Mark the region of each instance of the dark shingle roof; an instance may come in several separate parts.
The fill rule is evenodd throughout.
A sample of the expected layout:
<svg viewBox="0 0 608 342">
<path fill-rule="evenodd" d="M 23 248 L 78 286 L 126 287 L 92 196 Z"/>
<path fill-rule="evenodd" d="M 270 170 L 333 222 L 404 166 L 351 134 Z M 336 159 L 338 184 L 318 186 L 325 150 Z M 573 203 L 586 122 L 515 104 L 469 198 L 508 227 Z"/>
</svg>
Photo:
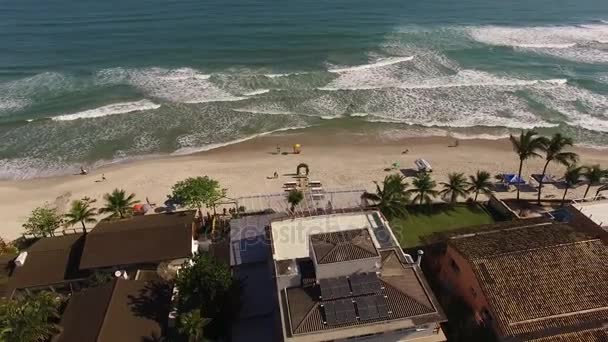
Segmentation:
<svg viewBox="0 0 608 342">
<path fill-rule="evenodd" d="M 537 339 L 532 340 L 531 342 L 604 342 L 608 341 L 608 328 L 599 328 L 601 329 L 596 329 L 577 332 L 563 334 L 561 335 L 548 337 Z"/>
<path fill-rule="evenodd" d="M 379 256 L 378 252 L 375 247 L 367 229 L 354 229 L 356 230 L 335 231 L 335 232 L 316 234 L 310 236 L 311 245 L 314 251 L 317 263 L 322 264 L 369 258 Z"/>
<path fill-rule="evenodd" d="M 194 210 L 175 213 L 137 216 L 122 220 L 100 222 L 87 236 L 80 266 L 81 269 L 101 268 L 106 267 L 147 263 L 154 263 L 169 260 L 189 257 L 191 253 L 192 230 L 192 223 L 194 219 Z"/>
<path fill-rule="evenodd" d="M 27 249 L 27 256 L 23 266 L 15 268 L 9 281 L 7 288 L 12 290 L 21 288 L 41 286 L 60 283 L 69 278 L 75 277 L 78 263 L 82 249 L 83 234 L 70 234 L 63 236 L 42 238 Z"/>
<path fill-rule="evenodd" d="M 592 239 L 568 226 L 559 224 L 517 228 L 452 239 L 447 242 L 470 261 L 490 305 L 500 334 L 504 336 L 519 336 L 527 339 L 562 334 L 595 327 L 608 321 L 608 246 L 598 239 Z"/>
<path fill-rule="evenodd" d="M 157 340 L 161 337 L 166 322 L 170 304 L 171 288 L 167 283 L 116 279 L 111 282 L 99 287 L 86 289 L 72 296 L 60 322 L 63 331 L 53 342 L 123 342 Z"/>
</svg>

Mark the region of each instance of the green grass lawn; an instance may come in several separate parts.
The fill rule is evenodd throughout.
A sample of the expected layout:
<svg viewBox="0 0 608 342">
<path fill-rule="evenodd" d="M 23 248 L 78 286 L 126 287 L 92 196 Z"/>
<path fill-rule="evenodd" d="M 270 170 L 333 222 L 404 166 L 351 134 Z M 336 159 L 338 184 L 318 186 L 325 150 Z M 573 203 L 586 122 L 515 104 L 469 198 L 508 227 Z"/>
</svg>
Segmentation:
<svg viewBox="0 0 608 342">
<path fill-rule="evenodd" d="M 435 205 L 431 207 L 413 207 L 408 210 L 409 214 L 404 218 L 393 218 L 390 223 L 394 233 L 398 239 L 403 248 L 413 247 L 421 244 L 420 237 L 436 232 L 447 231 L 470 226 L 494 223 L 494 219 L 481 207 L 464 204 L 459 204 L 451 207 L 446 205 Z"/>
</svg>

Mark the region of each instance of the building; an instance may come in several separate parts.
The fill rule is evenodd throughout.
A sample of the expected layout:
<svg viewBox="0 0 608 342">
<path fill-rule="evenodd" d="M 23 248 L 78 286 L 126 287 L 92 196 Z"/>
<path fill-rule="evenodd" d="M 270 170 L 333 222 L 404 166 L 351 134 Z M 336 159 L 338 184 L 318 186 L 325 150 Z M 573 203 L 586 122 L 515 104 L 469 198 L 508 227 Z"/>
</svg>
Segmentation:
<svg viewBox="0 0 608 342">
<path fill-rule="evenodd" d="M 587 202 L 583 201 L 575 201 L 564 209 L 563 220 L 569 222 L 577 226 L 599 235 L 604 241 L 608 243 L 608 200 L 604 199 L 602 200 L 596 200 Z"/>
<path fill-rule="evenodd" d="M 197 241 L 193 240 L 194 218 L 195 211 L 183 211 L 172 213 L 136 216 L 126 219 L 101 222 L 87 234 L 80 264 L 80 270 L 118 270 L 133 271 L 154 268 L 162 261 L 178 267 L 198 249 Z"/>
<path fill-rule="evenodd" d="M 270 222 L 273 259 L 282 337 L 286 341 L 328 341 L 332 340 L 399 341 L 413 340 L 422 342 L 445 341 L 445 337 L 439 325 L 445 319 L 419 268 L 409 255 L 403 253 L 387 222 L 379 212 L 371 211 L 281 219 Z"/>
<path fill-rule="evenodd" d="M 43 289 L 58 290 L 62 288 L 71 287 L 75 280 L 82 278 L 86 276 L 86 272 L 81 272 L 78 268 L 78 264 L 81 256 L 84 240 L 84 234 L 72 234 L 63 236 L 41 238 L 29 247 L 26 251 L 21 254 L 21 266 L 13 260 L 10 264 L 10 271 L 8 268 L 6 273 L 10 275 L 4 291 L 7 297 L 11 297 L 14 291 L 19 290 L 26 290 Z"/>
<path fill-rule="evenodd" d="M 121 342 L 144 341 L 158 341 L 163 335 L 169 311 L 171 298 L 171 285 L 158 281 L 145 281 L 118 279 L 112 281 L 102 286 L 82 290 L 72 296 L 62 316 L 60 324 L 60 334 L 53 338 L 53 342 Z"/>
<path fill-rule="evenodd" d="M 447 242 L 447 247 L 439 262 L 439 278 L 448 290 L 464 300 L 472 309 L 478 321 L 489 326 L 501 341 L 608 341 L 608 246 L 596 236 L 562 223 L 546 222 L 527 222 L 523 219 L 508 226 L 498 225 L 496 230 L 487 229 L 481 232 L 451 237 Z"/>
</svg>

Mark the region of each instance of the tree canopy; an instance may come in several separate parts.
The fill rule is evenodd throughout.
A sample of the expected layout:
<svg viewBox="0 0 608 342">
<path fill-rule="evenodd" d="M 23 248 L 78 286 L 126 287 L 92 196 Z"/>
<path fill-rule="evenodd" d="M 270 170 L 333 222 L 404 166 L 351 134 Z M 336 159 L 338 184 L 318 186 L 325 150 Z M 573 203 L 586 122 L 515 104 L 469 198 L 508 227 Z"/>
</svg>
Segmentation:
<svg viewBox="0 0 608 342">
<path fill-rule="evenodd" d="M 522 131 L 519 137 L 516 137 L 510 134 L 510 140 L 512 144 L 514 151 L 519 157 L 519 165 L 518 174 L 520 180 L 521 178 L 523 165 L 524 161 L 532 158 L 541 157 L 540 152 L 544 150 L 548 143 L 547 138 L 539 136 L 536 131 L 531 130 L 529 131 Z M 520 190 L 517 186 L 517 199 L 520 199 Z"/>
<path fill-rule="evenodd" d="M 5 299 L 0 302 L 0 341 L 40 342 L 46 341 L 53 335 L 59 332 L 57 323 L 59 319 L 59 315 L 58 310 L 62 303 L 61 299 L 58 299 L 57 294 L 49 292 L 39 292 L 24 297 L 20 297 L 11 300 Z"/>
<path fill-rule="evenodd" d="M 85 233 L 86 233 L 86 223 L 94 223 L 98 221 L 94 218 L 97 213 L 96 208 L 91 207 L 89 201 L 81 200 L 74 200 L 71 204 L 70 210 L 65 214 L 66 222 L 65 221 L 66 226 L 72 226 L 80 223 Z"/>
<path fill-rule="evenodd" d="M 229 267 L 224 264 L 205 254 L 197 254 L 191 258 L 191 263 L 186 263 L 179 273 L 176 280 L 176 285 L 179 291 L 177 307 L 180 314 L 184 314 L 200 308 L 202 317 L 215 318 L 222 314 L 229 306 L 231 292 L 234 288 L 236 283 L 231 274 Z"/>
<path fill-rule="evenodd" d="M 415 196 L 412 200 L 412 202 L 421 204 L 425 203 L 430 204 L 433 200 L 439 193 L 436 189 L 436 182 L 432 179 L 430 175 L 426 173 L 418 173 L 412 182 L 413 188 L 407 190 L 408 193 L 415 194 Z"/>
<path fill-rule="evenodd" d="M 393 174 L 385 177 L 381 187 L 377 182 L 376 185 L 376 192 L 374 193 L 365 192 L 362 196 L 362 198 L 374 202 L 373 206 L 381 211 L 387 218 L 398 217 L 404 217 L 407 212 L 406 207 L 409 200 L 409 195 L 406 191 L 407 184 L 404 177 L 398 174 Z"/>
<path fill-rule="evenodd" d="M 443 189 L 440 193 L 444 197 L 449 199 L 449 202 L 453 204 L 457 201 L 458 197 L 466 197 L 469 192 L 469 184 L 466 179 L 463 173 L 449 173 L 448 176 L 448 182 L 441 182 Z"/>
<path fill-rule="evenodd" d="M 193 177 L 177 182 L 172 188 L 172 198 L 178 202 L 188 207 L 201 209 L 204 206 L 211 207 L 226 195 L 226 189 L 221 189 L 219 182 L 206 176 L 202 177 Z"/>
<path fill-rule="evenodd" d="M 138 200 L 134 200 L 135 196 L 136 195 L 132 193 L 126 196 L 126 191 L 122 189 L 114 189 L 112 193 L 106 193 L 104 196 L 105 204 L 106 205 L 99 210 L 100 213 L 111 213 L 110 217 L 116 217 L 123 218 L 131 213 L 131 207 L 135 204 L 140 202 Z"/>
<path fill-rule="evenodd" d="M 26 233 L 32 234 L 38 236 L 53 236 L 56 229 L 60 228 L 63 222 L 62 216 L 56 208 L 46 205 L 44 206 L 35 208 L 22 226 L 25 229 Z"/>
</svg>

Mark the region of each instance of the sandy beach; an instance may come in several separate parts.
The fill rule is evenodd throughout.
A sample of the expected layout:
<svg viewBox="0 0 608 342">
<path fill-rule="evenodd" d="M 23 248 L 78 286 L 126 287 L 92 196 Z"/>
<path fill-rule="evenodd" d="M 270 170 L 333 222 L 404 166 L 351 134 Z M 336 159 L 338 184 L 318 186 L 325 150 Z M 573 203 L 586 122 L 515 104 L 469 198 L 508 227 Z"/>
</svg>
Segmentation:
<svg viewBox="0 0 608 342">
<path fill-rule="evenodd" d="M 63 211 L 72 200 L 87 196 L 100 200 L 97 205 L 102 205 L 101 196 L 117 187 L 133 193 L 143 202 L 147 197 L 152 202 L 162 204 L 174 183 L 187 177 L 205 175 L 218 179 L 232 197 L 255 194 L 280 192 L 283 182 L 288 181 L 300 162 L 310 165 L 311 177 L 322 181 L 326 188 L 362 188 L 373 189 L 373 180 L 381 181 L 389 172 L 384 170 L 396 161 L 403 169 L 412 168 L 414 160 L 421 157 L 427 159 L 434 167 L 433 177 L 438 182 L 443 181 L 449 172 L 463 172 L 468 175 L 479 169 L 496 174 L 500 172 L 517 172 L 518 161 L 507 139 L 495 140 L 460 140 L 459 147 L 449 147 L 455 139 L 444 137 L 402 137 L 380 133 L 365 134 L 328 129 L 324 131 L 305 129 L 260 137 L 240 143 L 186 156 L 170 156 L 113 165 L 93 170 L 86 176 L 72 175 L 28 180 L 0 182 L 0 215 L 3 219 L 0 234 L 5 239 L 16 239 L 22 232 L 22 224 L 32 209 L 47 202 Z M 580 154 L 582 164 L 599 164 L 608 168 L 608 151 L 576 147 L 575 151 Z M 527 180 L 530 174 L 541 171 L 543 159 L 535 159 L 525 164 L 524 175 Z M 294 143 L 302 144 L 302 154 L 276 155 L 276 147 L 280 146 L 282 152 L 290 152 Z M 553 175 L 561 176 L 565 168 L 553 165 L 549 169 Z M 581 186 L 570 193 L 569 198 L 581 197 L 585 187 Z M 546 194 L 561 195 L 562 191 L 548 186 Z M 278 179 L 267 179 L 276 171 L 281 175 Z M 533 197 L 536 193 L 522 193 L 523 196 Z M 106 181 L 100 181 L 102 173 L 106 176 Z M 401 154 L 405 149 L 409 149 L 409 153 Z"/>
</svg>

